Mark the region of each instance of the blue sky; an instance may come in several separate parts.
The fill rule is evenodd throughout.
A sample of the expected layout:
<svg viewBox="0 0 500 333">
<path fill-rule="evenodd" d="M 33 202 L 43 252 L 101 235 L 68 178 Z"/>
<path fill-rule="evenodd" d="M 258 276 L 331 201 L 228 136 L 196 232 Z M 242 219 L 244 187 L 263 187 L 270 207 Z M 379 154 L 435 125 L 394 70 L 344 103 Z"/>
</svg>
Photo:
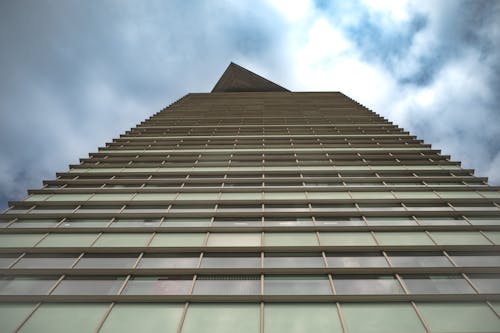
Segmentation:
<svg viewBox="0 0 500 333">
<path fill-rule="evenodd" d="M 500 1 L 424 1 L 331 1 L 321 0 L 221 1 L 134 1 L 130 0 L 78 1 L 23 0 L 0 2 L 0 155 L 0 207 L 5 207 L 7 200 L 20 200 L 26 193 L 26 189 L 40 187 L 42 179 L 50 179 L 92 151 L 188 92 L 208 92 L 231 60 L 260 74 L 293 91 L 341 91 L 411 132 L 482 176 L 489 176 L 491 184 L 500 184 L 500 23 Z"/>
</svg>

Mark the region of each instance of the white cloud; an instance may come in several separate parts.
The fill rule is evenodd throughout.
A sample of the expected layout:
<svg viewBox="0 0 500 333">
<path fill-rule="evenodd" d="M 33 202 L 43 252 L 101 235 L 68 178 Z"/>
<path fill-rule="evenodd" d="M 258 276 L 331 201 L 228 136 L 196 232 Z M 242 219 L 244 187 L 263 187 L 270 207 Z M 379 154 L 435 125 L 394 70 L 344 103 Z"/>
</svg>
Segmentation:
<svg viewBox="0 0 500 333">
<path fill-rule="evenodd" d="M 283 16 L 290 22 L 296 22 L 304 19 L 308 17 L 314 10 L 314 6 L 311 0 L 292 0 L 294 1 L 286 0 L 269 0 L 269 3 Z"/>
</svg>

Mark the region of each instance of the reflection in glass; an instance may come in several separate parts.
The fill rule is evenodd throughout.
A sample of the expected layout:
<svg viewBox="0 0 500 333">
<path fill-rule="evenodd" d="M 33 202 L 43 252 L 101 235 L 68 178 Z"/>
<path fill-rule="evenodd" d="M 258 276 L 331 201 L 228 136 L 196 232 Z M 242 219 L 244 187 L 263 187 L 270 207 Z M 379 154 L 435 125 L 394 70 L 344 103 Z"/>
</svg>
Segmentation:
<svg viewBox="0 0 500 333">
<path fill-rule="evenodd" d="M 415 294 L 459 294 L 476 293 L 473 289 L 463 277 L 459 275 L 407 275 L 401 276 L 410 293 Z"/>
<path fill-rule="evenodd" d="M 193 294 L 204 295 L 256 295 L 260 294 L 260 276 L 256 275 L 248 276 L 240 276 L 215 275 L 213 276 L 199 276 L 196 281 L 194 288 Z"/>
<path fill-rule="evenodd" d="M 330 295 L 332 292 L 329 283 L 329 278 L 325 275 L 314 276 L 304 275 L 294 275 L 290 276 L 278 275 L 266 275 L 264 281 L 264 293 L 268 295 Z"/>
<path fill-rule="evenodd" d="M 334 275 L 333 280 L 335 289 L 338 294 L 402 294 L 403 291 L 398 281 L 393 276 L 387 275 L 374 276 L 366 275 Z"/>
<path fill-rule="evenodd" d="M 180 276 L 158 277 L 137 276 L 130 279 L 127 284 L 122 294 L 129 295 L 183 295 L 188 294 L 192 284 L 192 276 Z"/>
</svg>

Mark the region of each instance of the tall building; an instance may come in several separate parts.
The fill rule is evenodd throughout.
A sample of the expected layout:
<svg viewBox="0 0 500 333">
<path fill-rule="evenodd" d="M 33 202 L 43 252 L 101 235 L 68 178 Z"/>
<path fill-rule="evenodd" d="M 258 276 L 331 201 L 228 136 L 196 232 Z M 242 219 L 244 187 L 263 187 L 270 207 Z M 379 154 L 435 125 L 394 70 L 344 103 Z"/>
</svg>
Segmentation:
<svg viewBox="0 0 500 333">
<path fill-rule="evenodd" d="M 0 332 L 108 332 L 327 333 L 387 333 L 500 332 L 500 191 L 454 161 L 340 92 L 292 92 L 232 63 L 210 93 L 196 93 L 187 95 L 85 158 L 29 194 L 24 201 L 11 202 L 1 218 L 0 245 Z"/>
</svg>

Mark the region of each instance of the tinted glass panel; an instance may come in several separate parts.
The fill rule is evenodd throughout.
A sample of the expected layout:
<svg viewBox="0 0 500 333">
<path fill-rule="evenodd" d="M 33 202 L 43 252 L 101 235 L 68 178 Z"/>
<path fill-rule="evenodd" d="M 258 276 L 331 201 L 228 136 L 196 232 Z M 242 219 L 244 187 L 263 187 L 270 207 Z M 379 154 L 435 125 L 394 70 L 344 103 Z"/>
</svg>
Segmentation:
<svg viewBox="0 0 500 333">
<path fill-rule="evenodd" d="M 134 277 L 129 280 L 122 294 L 129 295 L 181 295 L 188 294 L 192 283 L 192 276 L 184 276 L 178 277 L 172 276 L 170 277 Z"/>
<path fill-rule="evenodd" d="M 193 294 L 204 295 L 256 295 L 260 294 L 260 276 L 199 276 L 195 284 Z"/>
<path fill-rule="evenodd" d="M 402 294 L 403 292 L 398 281 L 392 276 L 363 276 L 365 275 L 352 276 L 336 275 L 333 277 L 334 285 L 337 294 Z"/>
<path fill-rule="evenodd" d="M 269 275 L 264 278 L 264 293 L 268 295 L 328 295 L 332 293 L 331 288 L 329 284 L 329 280 L 327 276 L 315 276 L 299 275 L 293 276 Z"/>
</svg>

